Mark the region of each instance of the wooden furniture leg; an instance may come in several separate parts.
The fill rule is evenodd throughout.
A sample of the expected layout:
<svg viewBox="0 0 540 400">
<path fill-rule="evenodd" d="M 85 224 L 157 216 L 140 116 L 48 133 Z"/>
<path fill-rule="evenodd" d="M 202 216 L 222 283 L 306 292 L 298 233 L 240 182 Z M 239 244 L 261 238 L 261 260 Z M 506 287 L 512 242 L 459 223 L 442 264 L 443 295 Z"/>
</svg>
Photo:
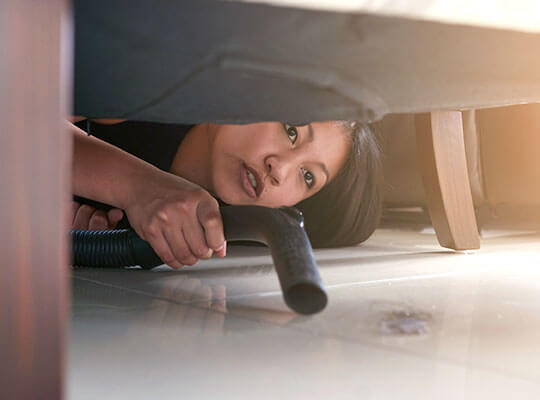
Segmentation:
<svg viewBox="0 0 540 400">
<path fill-rule="evenodd" d="M 480 244 L 469 180 L 466 161 L 461 112 L 433 112 L 426 114 L 420 114 L 415 117 L 418 155 L 429 213 L 438 239 L 441 246 L 457 250 L 478 249 Z"/>
<path fill-rule="evenodd" d="M 66 334 L 69 299 L 68 272 L 68 222 L 70 202 L 71 139 L 64 121 L 67 115 L 71 76 L 71 16 L 67 0 L 8 0 L 0 2 L 0 251 L 1 258 L 0 275 L 0 399 L 62 399 L 64 390 L 64 381 Z"/>
</svg>

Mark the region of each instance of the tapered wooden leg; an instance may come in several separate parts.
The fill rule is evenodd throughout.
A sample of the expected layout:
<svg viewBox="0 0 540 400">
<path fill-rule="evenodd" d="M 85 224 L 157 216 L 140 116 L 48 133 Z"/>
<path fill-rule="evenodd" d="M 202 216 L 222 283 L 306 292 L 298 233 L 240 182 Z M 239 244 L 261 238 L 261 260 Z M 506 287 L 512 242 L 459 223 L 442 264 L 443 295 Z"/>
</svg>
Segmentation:
<svg viewBox="0 0 540 400">
<path fill-rule="evenodd" d="M 64 121 L 67 115 L 71 64 L 71 32 L 68 2 L 63 0 L 0 0 L 0 282 L 0 399 L 59 399 L 63 398 L 67 318 L 69 301 L 68 270 L 68 220 L 70 201 L 70 185 L 71 141 Z"/>
<path fill-rule="evenodd" d="M 426 114 L 420 114 L 415 117 L 419 163 L 425 190 L 426 200 L 433 225 L 438 239 L 441 246 L 457 250 L 478 249 L 480 245 L 467 168 L 463 134 L 463 130 L 461 112 L 434 112 Z"/>
</svg>

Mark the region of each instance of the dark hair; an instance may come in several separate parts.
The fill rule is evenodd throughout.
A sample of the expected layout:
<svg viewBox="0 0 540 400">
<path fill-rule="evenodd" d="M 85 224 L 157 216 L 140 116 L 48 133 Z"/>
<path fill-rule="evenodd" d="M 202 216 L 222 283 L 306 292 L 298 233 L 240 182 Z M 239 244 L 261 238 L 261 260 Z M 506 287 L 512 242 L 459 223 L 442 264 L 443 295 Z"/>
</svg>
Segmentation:
<svg viewBox="0 0 540 400">
<path fill-rule="evenodd" d="M 341 125 L 349 135 L 351 140 L 351 149 L 343 167 L 338 174 L 331 182 L 315 195 L 297 204 L 296 207 L 304 214 L 305 228 L 313 247 L 335 247 L 355 245 L 366 240 L 374 231 L 379 223 L 382 206 L 382 202 L 380 185 L 381 179 L 381 155 L 375 136 L 367 124 L 354 121 L 339 121 Z"/>
</svg>

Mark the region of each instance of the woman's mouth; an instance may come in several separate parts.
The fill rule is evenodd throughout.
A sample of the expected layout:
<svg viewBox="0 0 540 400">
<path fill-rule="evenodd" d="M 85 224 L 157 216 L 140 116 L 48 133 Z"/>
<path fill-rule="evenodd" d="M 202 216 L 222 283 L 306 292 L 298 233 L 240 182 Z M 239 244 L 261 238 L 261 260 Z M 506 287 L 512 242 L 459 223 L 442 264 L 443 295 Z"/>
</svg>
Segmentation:
<svg viewBox="0 0 540 400">
<path fill-rule="evenodd" d="M 258 184 L 257 179 L 254 173 L 244 164 L 241 165 L 243 166 L 241 175 L 242 181 L 242 185 L 244 189 L 249 196 L 253 198 L 258 198 Z"/>
</svg>

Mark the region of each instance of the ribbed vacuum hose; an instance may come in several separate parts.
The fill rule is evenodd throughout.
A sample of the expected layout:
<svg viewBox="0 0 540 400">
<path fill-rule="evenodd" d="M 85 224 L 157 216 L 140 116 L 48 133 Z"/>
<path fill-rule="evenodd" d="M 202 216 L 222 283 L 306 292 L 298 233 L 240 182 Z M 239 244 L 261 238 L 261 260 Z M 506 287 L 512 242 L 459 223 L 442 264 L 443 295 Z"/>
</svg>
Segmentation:
<svg viewBox="0 0 540 400">
<path fill-rule="evenodd" d="M 290 308 L 301 314 L 311 314 L 321 311 L 327 305 L 327 296 L 313 256 L 311 245 L 303 227 L 303 216 L 297 209 L 287 207 L 276 209 L 257 206 L 229 206 L 220 208 L 223 221 L 226 241 L 244 240 L 265 243 L 270 249 L 285 301 Z M 147 242 L 143 240 L 132 230 L 92 231 L 72 230 L 73 246 L 73 266 L 110 267 L 120 267 L 138 265 L 144 268 L 152 268 L 163 263 Z"/>
</svg>

